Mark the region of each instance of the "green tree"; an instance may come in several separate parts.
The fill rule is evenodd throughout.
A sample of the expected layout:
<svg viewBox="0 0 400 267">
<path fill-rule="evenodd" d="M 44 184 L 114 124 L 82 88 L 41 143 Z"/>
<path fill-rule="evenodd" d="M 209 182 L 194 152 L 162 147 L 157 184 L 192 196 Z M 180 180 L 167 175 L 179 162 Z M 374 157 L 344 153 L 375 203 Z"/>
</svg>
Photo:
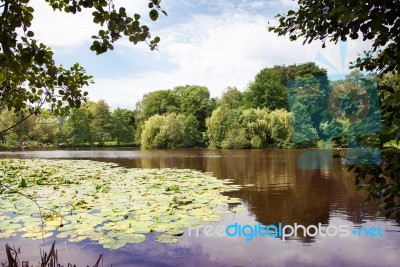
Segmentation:
<svg viewBox="0 0 400 267">
<path fill-rule="evenodd" d="M 386 143 L 393 140 L 400 142 L 400 111 L 399 106 L 400 94 L 396 87 L 396 82 L 385 80 L 390 72 L 396 75 L 388 79 L 397 80 L 400 67 L 400 51 L 398 47 L 400 40 L 400 31 L 399 6 L 398 1 L 384 1 L 368 0 L 361 3 L 354 1 L 346 1 L 342 0 L 334 1 L 326 0 L 322 1 L 298 0 L 299 9 L 295 11 L 291 10 L 285 15 L 278 15 L 279 21 L 278 26 L 270 26 L 269 30 L 281 35 L 288 35 L 291 41 L 300 38 L 304 38 L 304 43 L 310 43 L 316 40 L 321 40 L 324 48 L 326 41 L 336 42 L 340 40 L 345 41 L 349 38 L 357 39 L 362 36 L 363 40 L 372 40 L 372 48 L 354 62 L 352 66 L 364 70 L 378 71 L 379 76 L 378 83 L 382 104 L 381 108 L 383 129 L 378 135 L 380 142 L 380 148 L 382 155 L 382 164 L 358 165 L 350 166 L 349 170 L 354 170 L 356 177 L 356 184 L 361 188 L 365 188 L 369 191 L 368 200 L 376 200 L 383 207 L 387 217 L 394 215 L 400 223 L 400 153 L 398 149 L 383 147 Z"/>
<path fill-rule="evenodd" d="M 36 116 L 35 118 L 36 120 L 34 124 L 34 127 L 29 130 L 29 134 L 32 140 L 45 144 L 57 144 L 58 124 L 57 118 L 53 116 L 49 110 L 43 110 L 40 115 Z"/>
<path fill-rule="evenodd" d="M 199 124 L 196 118 L 192 115 L 184 116 L 186 115 L 172 113 L 164 115 L 155 115 L 149 118 L 144 124 L 141 137 L 141 148 L 167 148 L 190 147 L 195 147 L 203 144 L 202 139 L 201 132 L 198 130 Z"/>
<path fill-rule="evenodd" d="M 100 145 L 103 145 L 105 141 L 110 140 L 111 138 L 112 123 L 112 119 L 110 109 L 107 103 L 103 100 L 99 100 L 96 104 L 95 102 L 92 112 L 92 116 L 93 118 L 90 125 L 91 130 L 92 134 L 92 140 L 96 142 Z"/>
<path fill-rule="evenodd" d="M 201 132 L 205 132 L 205 121 L 207 117 L 211 114 L 210 95 L 209 91 L 207 87 L 192 85 L 188 85 L 184 86 L 179 86 L 174 89 L 179 99 L 180 107 L 180 112 L 185 115 L 193 115 L 198 121 L 200 125 L 199 128 Z"/>
<path fill-rule="evenodd" d="M 216 107 L 216 99 L 210 98 L 209 90 L 205 87 L 193 85 L 188 85 L 184 86 L 179 86 L 172 89 L 155 91 L 145 95 L 141 101 L 137 103 L 135 111 L 136 121 L 138 126 L 135 131 L 136 137 L 141 136 L 141 126 L 144 121 L 157 114 L 160 115 L 166 115 L 172 113 L 181 114 L 186 116 L 193 115 L 199 123 L 199 132 L 205 132 L 205 120 Z"/>
<path fill-rule="evenodd" d="M 3 140 L 10 146 L 18 146 L 21 142 L 30 140 L 29 133 L 36 125 L 36 120 L 37 116 L 31 116 L 27 119 L 23 120 L 27 114 L 22 111 L 15 113 L 14 110 L 3 109 L 0 115 L 0 130 L 9 128 L 12 125 L 18 124 L 8 131 L 4 131 L 1 135 Z"/>
<path fill-rule="evenodd" d="M 28 117 L 38 114 L 44 105 L 50 106 L 52 112 L 56 115 L 66 115 L 73 108 L 79 108 L 83 102 L 87 100 L 87 92 L 83 92 L 82 88 L 92 82 L 91 76 L 86 75 L 85 71 L 78 63 L 69 68 L 55 65 L 52 49 L 34 39 L 35 34 L 31 27 L 32 25 L 34 11 L 29 0 L 0 0 L 0 89 L 1 105 L 10 109 L 14 108 L 15 112 L 23 111 L 29 114 L 21 119 L 26 121 Z M 93 35 L 93 42 L 90 49 L 100 54 L 114 48 L 113 43 L 126 36 L 129 41 L 134 44 L 145 42 L 149 44 L 151 51 L 156 48 L 160 38 L 155 36 L 152 40 L 148 26 L 140 25 L 140 14 L 128 15 L 124 7 L 118 7 L 114 1 L 110 0 L 45 0 L 53 9 L 76 15 L 84 9 L 92 11 L 93 21 L 100 28 L 97 34 Z M 157 20 L 160 11 L 167 15 L 160 7 L 160 0 L 148 1 L 150 19 Z M 11 125 L 0 132 L 5 132 L 16 126 Z"/>
<path fill-rule="evenodd" d="M 219 106 L 223 106 L 230 109 L 236 109 L 242 106 L 243 104 L 243 93 L 239 91 L 236 87 L 228 87 L 223 93 L 221 98 L 219 101 Z"/>
<path fill-rule="evenodd" d="M 95 103 L 90 101 L 84 104 L 83 104 L 81 108 L 73 110 L 72 115 L 68 119 L 64 125 L 62 130 L 66 137 L 67 143 L 73 145 L 87 145 L 85 144 L 93 145 L 93 140 L 92 131 L 90 126 L 93 120 L 93 111 Z"/>
<path fill-rule="evenodd" d="M 185 115 L 176 115 L 175 113 L 171 113 L 165 116 L 159 115 L 155 115 L 149 118 L 145 123 L 142 132 L 141 147 L 146 149 L 147 148 L 169 148 L 182 147 L 183 145 L 185 130 L 185 124 L 184 126 L 185 119 Z"/>
<path fill-rule="evenodd" d="M 290 113 L 283 109 L 278 109 L 269 113 L 269 123 L 268 128 L 274 147 L 283 148 L 290 148 L 294 146 L 294 144 L 291 139 L 290 118 Z"/>
<path fill-rule="evenodd" d="M 195 116 L 191 114 L 187 116 L 186 116 L 184 124 L 184 136 L 183 147 L 193 147 L 202 146 L 204 145 L 202 133 L 200 130 L 200 124 L 198 120 L 194 117 Z"/>
<path fill-rule="evenodd" d="M 2 140 L 6 142 L 10 146 L 16 146 L 22 142 L 27 141 L 37 142 L 51 144 L 55 144 L 58 128 L 57 119 L 49 113 L 51 112 L 47 110 L 43 110 L 41 114 L 31 116 L 27 119 L 22 121 L 22 120 L 27 114 L 21 111 L 16 113 L 12 110 L 4 109 L 0 114 L 0 130 L 4 129 L 21 121 L 20 123 L 8 131 L 3 133 L 3 135 L 0 135 Z"/>
<path fill-rule="evenodd" d="M 161 115 L 178 111 L 179 107 L 179 100 L 176 94 L 173 90 L 160 90 L 152 92 L 145 95 L 144 96 L 141 104 L 141 108 L 144 119 L 147 119 L 154 115 L 158 114 Z"/>
<path fill-rule="evenodd" d="M 246 136 L 248 137 L 250 144 L 252 148 L 261 148 L 267 146 L 267 142 L 269 135 L 268 131 L 270 122 L 269 121 L 269 112 L 265 109 L 247 109 L 242 111 L 241 118 L 241 122 L 242 126 L 246 129 Z"/>
<path fill-rule="evenodd" d="M 326 86 L 328 82 L 327 74 L 326 70 L 319 67 L 314 62 L 302 63 L 304 64 L 285 66 L 275 66 L 272 68 L 266 68 L 262 70 L 255 76 L 255 80 L 248 87 L 244 94 L 244 100 L 246 108 L 266 108 L 270 110 L 281 109 L 288 109 L 287 88 L 288 82 L 298 79 L 305 78 L 318 78 L 322 86 Z"/>
<path fill-rule="evenodd" d="M 259 148 L 272 147 L 287 148 L 295 146 L 291 140 L 290 119 L 290 113 L 283 109 L 270 112 L 265 109 L 248 109 L 244 110 L 236 109 L 232 110 L 223 107 L 219 107 L 213 112 L 211 117 L 207 119 L 207 135 L 209 142 L 209 147 L 216 148 Z"/>
<path fill-rule="evenodd" d="M 229 131 L 239 125 L 238 122 L 241 112 L 235 108 L 234 110 L 223 107 L 219 107 L 213 111 L 210 117 L 206 119 L 207 132 L 206 133 L 208 141 L 208 146 L 211 148 L 221 148 L 222 144 L 226 137 Z"/>
<path fill-rule="evenodd" d="M 285 88 L 286 84 L 282 83 L 281 74 L 281 67 L 277 66 L 273 68 L 266 68 L 260 71 L 256 76 L 254 82 L 251 83 L 248 88 L 245 92 L 245 100 L 247 108 L 267 108 L 272 110 L 279 108 L 287 108 L 287 99 L 286 92 Z"/>
<path fill-rule="evenodd" d="M 112 113 L 112 125 L 111 136 L 115 139 L 117 140 L 117 145 L 119 146 L 121 141 L 122 142 L 127 143 L 132 143 L 134 139 L 134 123 L 135 119 L 134 116 L 134 112 L 126 109 L 116 108 Z"/>
</svg>

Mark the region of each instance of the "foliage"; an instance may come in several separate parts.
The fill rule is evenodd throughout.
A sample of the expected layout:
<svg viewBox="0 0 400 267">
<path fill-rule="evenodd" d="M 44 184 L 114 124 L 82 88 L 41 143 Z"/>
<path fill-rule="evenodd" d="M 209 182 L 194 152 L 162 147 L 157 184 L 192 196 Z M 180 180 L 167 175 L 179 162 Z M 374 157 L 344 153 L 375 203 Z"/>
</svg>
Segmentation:
<svg viewBox="0 0 400 267">
<path fill-rule="evenodd" d="M 107 103 L 103 100 L 99 100 L 94 106 L 92 113 L 93 118 L 90 125 L 91 131 L 93 137 L 93 141 L 98 142 L 101 146 L 105 141 L 110 140 L 110 136 L 112 129 L 112 119 L 110 109 Z"/>
<path fill-rule="evenodd" d="M 278 109 L 280 110 L 275 110 L 269 113 L 269 123 L 268 127 L 272 141 L 273 145 L 280 148 L 289 148 L 295 146 L 291 139 L 290 120 L 290 113 L 282 109 Z"/>
<path fill-rule="evenodd" d="M 327 41 L 345 41 L 349 38 L 353 39 L 357 39 L 362 36 L 364 41 L 368 40 L 372 40 L 372 50 L 364 53 L 364 57 L 359 57 L 354 63 L 357 68 L 369 70 L 377 70 L 382 73 L 387 73 L 391 71 L 398 72 L 400 69 L 400 52 L 398 45 L 400 42 L 400 20 L 398 15 L 400 10 L 398 1 L 384 1 L 368 0 L 364 2 L 339 0 L 335 1 L 325 0 L 321 1 L 307 0 L 298 0 L 299 9 L 297 11 L 289 10 L 286 15 L 276 15 L 280 23 L 276 26 L 270 26 L 269 30 L 281 35 L 288 35 L 291 41 L 304 37 L 304 44 L 318 40 L 322 41 L 324 48 Z"/>
<path fill-rule="evenodd" d="M 182 114 L 187 115 L 193 115 L 198 121 L 200 125 L 200 131 L 205 131 L 205 119 L 211 114 L 210 105 L 210 95 L 209 91 L 206 87 L 193 85 L 188 85 L 184 86 L 179 86 L 174 89 L 179 99 L 180 106 L 179 110 Z"/>
<path fill-rule="evenodd" d="M 35 117 L 34 129 L 29 131 L 30 132 L 29 136 L 29 140 L 30 139 L 43 144 L 52 144 L 56 143 L 57 136 L 58 132 L 58 123 L 57 119 L 53 116 L 52 116 L 48 110 L 43 110 L 40 115 L 36 116 Z"/>
<path fill-rule="evenodd" d="M 197 147 L 202 146 L 204 145 L 202 133 L 200 130 L 200 125 L 198 120 L 191 114 L 190 114 L 185 118 L 184 127 L 184 136 L 183 147 Z"/>
<path fill-rule="evenodd" d="M 322 69 L 312 62 L 302 64 L 286 66 L 275 66 L 272 68 L 265 68 L 256 75 L 254 82 L 252 82 L 244 93 L 244 102 L 246 108 L 266 108 L 270 110 L 281 109 L 288 109 L 287 91 L 286 89 L 288 82 L 296 79 L 303 78 L 317 77 L 321 79 L 321 83 L 326 83 L 328 82 L 326 70 Z"/>
<path fill-rule="evenodd" d="M 56 65 L 50 48 L 34 39 L 35 34 L 31 27 L 32 25 L 34 11 L 29 0 L 0 0 L 0 88 L 1 106 L 12 109 L 16 112 L 22 111 L 28 114 L 22 120 L 39 113 L 42 107 L 46 104 L 54 114 L 63 116 L 67 115 L 71 108 L 79 108 L 87 99 L 87 92 L 83 92 L 82 88 L 92 82 L 91 78 L 78 63 L 69 68 Z M 157 37 L 152 39 L 148 27 L 140 24 L 140 14 L 134 14 L 131 18 L 124 7 L 117 8 L 112 0 L 45 0 L 53 9 L 63 12 L 75 14 L 80 12 L 84 9 L 92 10 L 93 22 L 101 27 L 98 34 L 91 36 L 94 40 L 90 48 L 98 54 L 114 48 L 113 43 L 125 35 L 131 43 L 147 42 L 153 51 L 156 47 L 161 38 Z M 160 7 L 160 1 L 151 0 L 148 5 L 150 9 L 149 15 L 152 20 L 157 20 L 160 11 L 167 15 Z M 0 132 L 5 132 L 16 126 L 12 125 Z"/>
<path fill-rule="evenodd" d="M 387 217 L 394 216 L 399 223 L 400 220 L 400 153 L 397 147 L 390 146 L 384 147 L 385 144 L 394 142 L 399 145 L 400 129 L 399 127 L 400 123 L 400 78 L 399 74 L 393 75 L 388 73 L 378 80 L 382 109 L 382 118 L 383 130 L 374 136 L 378 138 L 381 151 L 382 162 L 378 165 L 362 165 L 350 166 L 349 169 L 354 171 L 356 175 L 356 183 L 359 189 L 365 189 L 369 192 L 367 201 L 373 200 L 382 206 Z"/>
<path fill-rule="evenodd" d="M 147 94 L 143 96 L 143 101 L 142 99 L 141 107 L 144 119 L 147 119 L 154 115 L 158 114 L 161 115 L 178 111 L 179 107 L 179 101 L 176 94 L 173 90 L 159 90 Z"/>
<path fill-rule="evenodd" d="M 240 148 L 247 148 L 250 146 L 249 142 L 247 138 L 245 129 L 241 128 L 232 128 L 230 129 L 229 129 L 224 139 L 221 143 L 221 148 L 225 149 Z"/>
<path fill-rule="evenodd" d="M 141 148 L 165 148 L 188 147 L 198 144 L 200 140 L 197 121 L 193 115 L 186 117 L 185 115 L 172 113 L 167 115 L 155 115 L 149 118 L 145 123 L 142 131 L 141 140 Z"/>
<path fill-rule="evenodd" d="M 243 93 L 239 91 L 236 87 L 228 87 L 223 93 L 220 99 L 219 100 L 219 106 L 224 107 L 231 109 L 235 109 L 240 108 L 243 104 Z"/>
<path fill-rule="evenodd" d="M 142 114 L 143 119 L 145 120 L 156 114 L 160 115 L 164 115 L 172 113 L 177 113 L 185 115 L 185 116 L 192 115 L 196 118 L 199 124 L 199 132 L 205 132 L 205 120 L 211 113 L 214 107 L 210 95 L 209 90 L 205 87 L 193 85 L 187 85 L 185 86 L 180 86 L 167 90 L 160 90 L 149 93 L 144 96 L 142 101 L 138 105 L 136 109 L 138 111 Z"/>
<path fill-rule="evenodd" d="M 270 124 L 269 115 L 268 111 L 264 109 L 247 109 L 242 112 L 241 117 L 241 125 L 246 128 L 247 136 L 249 137 L 249 141 L 252 148 L 262 148 L 267 146 L 267 138 L 269 138 L 269 128 Z"/>
<path fill-rule="evenodd" d="M 252 148 L 279 147 L 290 147 L 294 146 L 290 137 L 290 113 L 285 110 L 275 110 L 271 112 L 265 109 L 251 109 L 241 110 L 237 109 L 233 110 L 222 107 L 219 107 L 213 112 L 211 117 L 207 119 L 207 134 L 209 141 L 209 146 L 217 148 Z"/>
<path fill-rule="evenodd" d="M 112 127 L 111 134 L 112 138 L 117 140 L 117 144 L 119 147 L 120 143 L 120 142 L 131 143 L 133 142 L 134 138 L 134 112 L 126 109 L 116 108 L 112 113 Z"/>
<path fill-rule="evenodd" d="M 73 110 L 72 114 L 69 119 L 65 122 L 63 132 L 65 133 L 66 139 L 68 144 L 81 145 L 89 144 L 93 144 L 93 140 L 92 131 L 90 126 L 92 122 L 93 118 L 93 114 L 92 114 L 94 102 L 86 102 L 81 108 Z"/>
<path fill-rule="evenodd" d="M 9 128 L 11 126 L 17 124 L 16 126 L 0 135 L 0 140 L 2 139 L 5 143 L 6 146 L 13 146 L 18 145 L 26 141 L 33 140 L 42 143 L 46 143 L 51 144 L 55 142 L 58 129 L 57 121 L 54 117 L 50 115 L 48 111 L 43 111 L 41 114 L 30 116 L 25 120 L 21 121 L 24 117 L 29 115 L 21 111 L 17 113 L 11 110 L 4 109 L 0 114 L 0 130 Z"/>
<path fill-rule="evenodd" d="M 191 147 L 204 146 L 203 134 L 206 130 L 205 122 L 207 118 L 216 107 L 217 103 L 216 99 L 210 97 L 209 91 L 206 87 L 193 85 L 187 85 L 185 86 L 179 86 L 172 89 L 155 91 L 144 95 L 143 99 L 136 104 L 135 115 L 135 121 L 136 125 L 135 132 L 135 141 L 145 148 L 156 147 Z M 154 117 L 154 115 L 160 115 L 164 118 L 171 119 L 168 126 L 164 125 L 164 120 L 159 117 Z M 173 141 L 171 136 L 167 136 L 168 131 L 171 131 L 180 139 Z M 174 116 L 168 116 L 171 114 L 177 114 L 182 121 L 173 121 Z M 180 129 L 177 135 L 176 129 Z M 160 123 L 165 127 L 161 128 Z M 144 129 L 147 132 L 143 133 Z"/>
<path fill-rule="evenodd" d="M 310 43 L 316 40 L 322 40 L 324 48 L 326 40 L 336 42 L 340 40 L 346 42 L 347 38 L 358 39 L 362 34 L 363 40 L 372 40 L 372 48 L 361 56 L 353 63 L 353 67 L 357 67 L 362 70 L 373 70 L 379 73 L 378 87 L 381 98 L 381 109 L 383 129 L 376 137 L 380 140 L 380 148 L 382 152 L 382 162 L 378 165 L 366 165 L 350 166 L 349 170 L 354 168 L 356 173 L 356 183 L 367 189 L 369 193 L 369 200 L 374 199 L 381 203 L 387 216 L 394 215 L 400 222 L 399 188 L 400 184 L 398 166 L 399 159 L 397 150 L 393 148 L 385 149 L 383 145 L 394 140 L 398 142 L 400 138 L 399 122 L 400 114 L 399 107 L 400 97 L 398 87 L 398 79 L 400 52 L 398 45 L 400 41 L 400 20 L 398 16 L 399 10 L 399 1 L 365 1 L 361 4 L 355 1 L 319 1 L 299 0 L 299 7 L 297 11 L 290 10 L 286 15 L 278 15 L 280 25 L 269 27 L 269 30 L 281 35 L 289 35 L 290 40 L 295 40 L 301 37 L 305 37 L 304 43 Z M 394 76 L 387 76 L 391 71 Z"/>
<path fill-rule="evenodd" d="M 232 110 L 224 107 L 219 107 L 213 111 L 210 117 L 206 119 L 207 133 L 208 142 L 209 142 L 208 146 L 212 148 L 218 148 L 222 147 L 222 142 L 224 141 L 225 137 L 230 129 L 235 127 L 237 125 L 237 121 L 240 115 L 240 111 L 236 110 Z"/>
</svg>

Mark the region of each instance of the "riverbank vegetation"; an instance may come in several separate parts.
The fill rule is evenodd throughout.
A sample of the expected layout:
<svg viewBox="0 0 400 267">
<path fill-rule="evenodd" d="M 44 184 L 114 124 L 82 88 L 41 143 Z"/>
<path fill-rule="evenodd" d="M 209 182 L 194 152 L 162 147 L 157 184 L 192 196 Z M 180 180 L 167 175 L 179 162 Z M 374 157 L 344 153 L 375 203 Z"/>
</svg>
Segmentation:
<svg viewBox="0 0 400 267">
<path fill-rule="evenodd" d="M 287 94 L 287 84 L 294 80 L 314 78 L 320 81 L 320 86 L 334 86 L 342 81 L 329 81 L 326 70 L 319 67 L 313 62 L 287 66 L 278 66 L 262 69 L 243 92 L 234 87 L 226 88 L 221 97 L 211 97 L 207 87 L 195 85 L 178 86 L 172 89 L 154 91 L 143 96 L 133 110 L 118 108 L 112 111 L 104 99 L 97 102 L 88 101 L 65 116 L 56 115 L 47 110 L 25 119 L 28 114 L 22 111 L 18 112 L 4 108 L 0 114 L 0 128 L 5 129 L 11 125 L 18 123 L 14 128 L 0 135 L 0 140 L 3 148 L 34 148 L 84 146 L 139 146 L 143 148 L 174 148 L 183 147 L 188 148 L 199 147 L 222 148 L 285 148 L 318 146 L 317 141 L 295 142 L 292 137 L 293 115 L 290 113 Z M 368 79 L 372 78 L 359 73 L 353 73 L 345 79 Z M 308 127 L 315 128 L 317 132 L 322 121 L 317 121 L 312 125 L 308 121 Z M 342 138 L 337 138 L 333 144 L 341 146 L 347 144 Z M 306 122 L 298 118 L 296 122 L 306 126 Z"/>
<path fill-rule="evenodd" d="M 379 89 L 381 102 L 387 102 L 398 94 L 398 75 L 387 75 L 381 79 L 358 72 L 351 73 L 342 80 L 329 81 L 325 70 L 310 62 L 304 64 L 266 68 L 260 71 L 243 92 L 234 87 L 227 88 L 220 97 L 211 97 L 207 87 L 194 85 L 179 86 L 172 89 L 155 91 L 144 95 L 133 110 L 118 108 L 111 110 L 104 99 L 97 102 L 89 101 L 85 103 L 78 109 L 73 110 L 69 116 L 55 116 L 48 109 L 23 121 L 26 113 L 5 109 L 0 114 L 0 129 L 19 122 L 16 127 L 0 135 L 0 141 L 3 148 L 89 147 L 96 146 L 110 147 L 127 146 L 135 146 L 145 148 L 195 148 L 199 147 L 220 148 L 275 148 L 320 147 L 325 146 L 320 141 L 328 130 L 331 134 L 329 144 L 334 147 L 347 147 L 349 135 L 343 132 L 345 121 L 339 125 L 325 119 L 310 116 L 310 112 L 314 114 L 324 114 L 327 110 L 326 104 L 314 103 L 296 104 L 289 108 L 287 86 L 293 81 L 312 79 L 318 81 L 318 90 L 329 92 L 334 88 L 350 84 L 362 84 L 366 88 Z M 380 141 L 376 135 L 366 133 L 356 137 L 359 145 L 366 146 L 377 146 Z M 385 141 L 386 146 L 393 144 L 390 138 Z M 392 88 L 384 91 L 380 88 Z M 356 129 L 346 129 L 350 132 Z M 329 96 L 322 95 L 322 99 Z"/>
</svg>

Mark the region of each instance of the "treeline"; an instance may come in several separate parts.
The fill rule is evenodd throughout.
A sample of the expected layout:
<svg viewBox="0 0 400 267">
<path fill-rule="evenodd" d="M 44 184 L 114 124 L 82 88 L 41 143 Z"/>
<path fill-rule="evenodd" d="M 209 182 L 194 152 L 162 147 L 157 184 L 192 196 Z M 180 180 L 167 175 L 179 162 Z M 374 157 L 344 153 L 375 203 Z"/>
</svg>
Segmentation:
<svg viewBox="0 0 400 267">
<path fill-rule="evenodd" d="M 3 146 L 11 147 L 26 146 L 44 147 L 53 146 L 77 146 L 106 145 L 106 143 L 111 141 L 110 145 L 134 145 L 134 112 L 126 109 L 118 108 L 111 112 L 109 105 L 103 100 L 96 102 L 89 101 L 82 105 L 79 109 L 74 109 L 70 117 L 57 117 L 51 114 L 49 110 L 43 110 L 40 114 L 29 116 L 23 113 L 16 113 L 11 110 L 4 109 L 0 114 L 0 121 L 1 125 L 0 130 L 15 124 L 20 123 L 0 137 Z"/>
<path fill-rule="evenodd" d="M 323 136 L 322 129 L 332 129 L 341 125 L 325 126 L 327 122 L 316 119 L 310 120 L 310 112 L 317 115 L 327 111 L 326 106 L 320 106 L 317 100 L 306 105 L 298 103 L 294 106 L 297 116 L 295 121 L 289 112 L 288 81 L 314 79 L 317 83 L 316 88 L 328 87 L 332 85 L 328 79 L 326 70 L 319 67 L 313 62 L 303 64 L 286 66 L 277 66 L 261 70 L 243 93 L 234 87 L 227 88 L 220 98 L 212 98 L 207 87 L 193 85 L 179 86 L 172 89 L 155 91 L 147 94 L 137 103 L 134 110 L 130 110 L 118 108 L 112 111 L 104 100 L 84 103 L 79 109 L 74 109 L 68 117 L 55 117 L 47 110 L 26 119 L 25 114 L 15 113 L 11 110 L 3 110 L 0 114 L 0 131 L 16 123 L 20 122 L 16 127 L 0 136 L 3 146 L 18 146 L 28 144 L 59 146 L 126 145 L 150 148 L 206 147 L 215 148 L 289 148 L 299 146 L 317 146 L 316 138 L 309 138 L 310 134 Z M 300 125 L 309 132 L 301 131 L 292 136 L 292 126 Z M 348 79 L 363 79 L 363 74 L 353 73 Z M 308 135 L 307 138 L 299 138 L 300 134 Z M 337 139 L 336 143 L 344 143 L 343 139 Z"/>
<path fill-rule="evenodd" d="M 211 98 L 207 88 L 199 86 L 186 86 L 152 92 L 144 96 L 137 106 L 136 113 L 139 117 L 135 120 L 142 125 L 137 128 L 136 139 L 144 148 L 179 147 L 194 147 L 198 146 L 216 148 L 264 148 L 268 147 L 287 148 L 294 147 L 295 143 L 291 141 L 290 124 L 290 114 L 287 110 L 288 105 L 286 85 L 289 80 L 305 77 L 321 77 L 324 81 L 328 82 L 326 70 L 319 67 L 313 62 L 303 64 L 286 66 L 277 66 L 261 70 L 256 76 L 253 82 L 248 85 L 247 89 L 243 93 L 234 87 L 227 88 L 220 98 Z"/>
</svg>

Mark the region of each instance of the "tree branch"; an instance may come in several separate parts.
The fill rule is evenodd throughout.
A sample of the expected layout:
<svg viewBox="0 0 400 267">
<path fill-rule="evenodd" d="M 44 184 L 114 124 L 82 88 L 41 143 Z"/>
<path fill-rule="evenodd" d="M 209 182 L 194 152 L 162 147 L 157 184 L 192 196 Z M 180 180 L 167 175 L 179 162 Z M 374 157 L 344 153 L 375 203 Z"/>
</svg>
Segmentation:
<svg viewBox="0 0 400 267">
<path fill-rule="evenodd" d="M 34 115 L 39 111 L 46 101 L 45 101 L 48 96 L 48 94 L 46 94 L 45 98 L 43 98 L 42 102 L 27 116 L 22 119 L 18 122 L 13 125 L 12 125 L 1 131 L 0 130 L 0 135 L 2 135 L 6 132 L 14 128 L 29 118 Z"/>
</svg>

